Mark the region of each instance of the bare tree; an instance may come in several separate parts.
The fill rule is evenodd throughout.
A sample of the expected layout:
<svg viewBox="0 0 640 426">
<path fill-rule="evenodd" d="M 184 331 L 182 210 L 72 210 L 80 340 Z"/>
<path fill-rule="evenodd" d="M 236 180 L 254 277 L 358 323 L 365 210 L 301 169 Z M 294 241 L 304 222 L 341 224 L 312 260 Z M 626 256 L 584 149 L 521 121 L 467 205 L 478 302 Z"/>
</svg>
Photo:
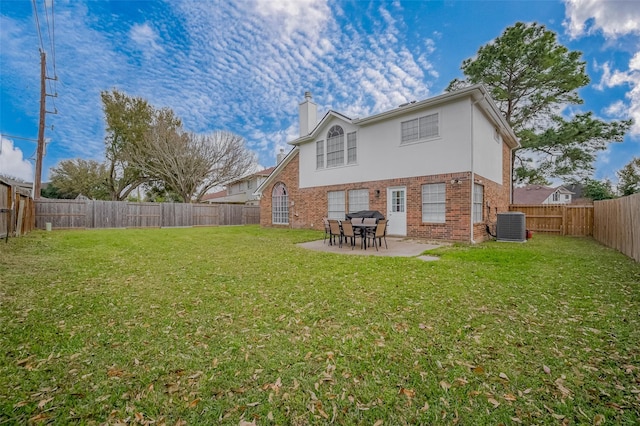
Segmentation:
<svg viewBox="0 0 640 426">
<path fill-rule="evenodd" d="M 202 182 L 195 195 L 195 201 L 199 201 L 206 192 L 212 188 L 225 184 L 244 176 L 251 171 L 256 168 L 257 160 L 254 153 L 246 148 L 244 141 L 242 137 L 227 131 L 218 131 L 207 135 L 192 135 L 192 143 L 198 147 L 198 151 L 206 158 L 209 168 L 206 178 Z"/>
<path fill-rule="evenodd" d="M 143 143 L 130 146 L 129 159 L 150 180 L 163 183 L 165 188 L 178 193 L 184 202 L 198 201 L 210 189 L 245 175 L 255 165 L 255 155 L 246 149 L 242 138 L 229 132 L 219 131 L 209 135 L 197 135 L 183 131 L 171 110 L 165 109 L 159 111 L 143 139 Z"/>
</svg>

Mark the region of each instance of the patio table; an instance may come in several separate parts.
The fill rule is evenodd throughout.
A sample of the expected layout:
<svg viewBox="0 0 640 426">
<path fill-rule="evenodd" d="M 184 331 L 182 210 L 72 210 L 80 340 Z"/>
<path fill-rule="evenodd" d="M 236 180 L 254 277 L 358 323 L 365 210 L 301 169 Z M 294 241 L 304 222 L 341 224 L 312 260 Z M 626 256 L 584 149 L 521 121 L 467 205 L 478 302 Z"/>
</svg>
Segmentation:
<svg viewBox="0 0 640 426">
<path fill-rule="evenodd" d="M 368 229 L 374 230 L 374 234 L 377 226 L 377 224 L 373 224 L 355 223 L 351 222 L 354 229 L 358 229 L 360 233 L 362 242 L 362 245 L 366 251 L 367 246 L 366 237 L 366 233 Z"/>
</svg>

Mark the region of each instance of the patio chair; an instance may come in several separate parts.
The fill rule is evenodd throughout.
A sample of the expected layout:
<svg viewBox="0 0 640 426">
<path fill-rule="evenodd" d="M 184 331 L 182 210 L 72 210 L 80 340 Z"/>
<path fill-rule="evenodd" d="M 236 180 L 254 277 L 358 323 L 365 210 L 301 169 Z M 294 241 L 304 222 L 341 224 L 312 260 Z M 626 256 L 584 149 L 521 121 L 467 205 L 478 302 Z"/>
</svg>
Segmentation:
<svg viewBox="0 0 640 426">
<path fill-rule="evenodd" d="M 342 224 L 342 236 L 344 237 L 345 243 L 350 240 L 352 251 L 355 246 L 355 242 L 357 237 L 361 235 L 355 233 L 352 223 L 349 221 L 343 221 Z"/>
<path fill-rule="evenodd" d="M 377 219 L 375 218 L 363 218 L 362 221 L 363 224 L 366 225 L 376 225 L 377 221 Z"/>
<path fill-rule="evenodd" d="M 372 238 L 377 252 L 378 250 L 378 246 L 381 245 L 382 239 L 384 239 L 386 249 L 388 249 L 386 238 L 386 230 L 387 220 L 379 220 L 375 230 L 367 231 L 367 238 Z"/>
<path fill-rule="evenodd" d="M 325 217 L 321 220 L 323 220 L 324 230 L 325 232 L 323 238 L 323 244 L 324 244 L 327 237 L 329 236 L 330 239 L 330 227 L 328 218 Z"/>
<path fill-rule="evenodd" d="M 329 245 L 335 245 L 335 240 L 337 236 L 339 240 L 339 247 L 341 247 L 342 243 L 342 234 L 339 222 L 336 220 L 329 220 L 330 233 L 329 238 Z"/>
</svg>

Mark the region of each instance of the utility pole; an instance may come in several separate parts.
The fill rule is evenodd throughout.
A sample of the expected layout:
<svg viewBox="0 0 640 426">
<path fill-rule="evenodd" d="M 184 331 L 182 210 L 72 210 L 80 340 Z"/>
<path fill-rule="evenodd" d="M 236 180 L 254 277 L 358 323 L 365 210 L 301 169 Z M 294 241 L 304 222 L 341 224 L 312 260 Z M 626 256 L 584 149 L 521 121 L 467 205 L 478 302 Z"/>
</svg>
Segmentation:
<svg viewBox="0 0 640 426">
<path fill-rule="evenodd" d="M 45 52 L 41 50 L 40 52 L 41 58 L 41 82 L 40 107 L 38 137 L 35 168 L 34 189 L 33 199 L 39 199 L 41 195 L 42 161 L 43 163 L 44 147 L 44 135 L 45 127 L 46 105 L 46 87 L 45 83 L 46 79 L 46 56 Z"/>
<path fill-rule="evenodd" d="M 57 93 L 53 94 L 46 94 L 46 80 L 57 80 L 57 75 L 53 78 L 48 78 L 46 75 L 46 53 L 42 50 L 40 51 L 41 59 L 41 87 L 40 100 L 39 123 L 37 144 L 36 159 L 33 193 L 33 198 L 38 200 L 41 196 L 42 164 L 44 155 L 45 141 L 44 133 L 45 131 L 45 118 L 47 113 L 53 114 L 57 114 L 57 110 L 51 111 L 46 111 L 46 96 L 57 97 Z"/>
</svg>

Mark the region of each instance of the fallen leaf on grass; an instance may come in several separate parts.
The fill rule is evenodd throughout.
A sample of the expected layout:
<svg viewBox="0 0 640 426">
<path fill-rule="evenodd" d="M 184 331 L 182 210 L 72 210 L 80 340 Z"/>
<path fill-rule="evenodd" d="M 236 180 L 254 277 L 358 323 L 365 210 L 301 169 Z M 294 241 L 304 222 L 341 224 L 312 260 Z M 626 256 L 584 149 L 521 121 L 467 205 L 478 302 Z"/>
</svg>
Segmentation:
<svg viewBox="0 0 640 426">
<path fill-rule="evenodd" d="M 515 395 L 511 394 L 505 394 L 504 397 L 505 400 L 510 401 L 512 402 L 517 400 L 517 397 Z"/>
<path fill-rule="evenodd" d="M 29 357 L 19 360 L 15 363 L 19 366 L 25 366 L 31 359 L 35 357 L 35 355 L 30 355 Z"/>
<path fill-rule="evenodd" d="M 25 406 L 30 402 L 26 401 L 21 401 L 15 404 L 14 404 L 13 408 L 19 408 Z"/>
<path fill-rule="evenodd" d="M 500 404 L 500 402 L 493 398 L 488 398 L 487 401 L 491 404 L 492 404 L 494 408 L 497 408 Z"/>
<path fill-rule="evenodd" d="M 384 423 L 384 421 L 382 420 L 377 420 L 374 424 L 373 426 L 382 426 Z"/>
<path fill-rule="evenodd" d="M 593 420 L 593 424 L 594 426 L 598 426 L 604 424 L 605 422 L 605 416 L 601 414 L 596 414 Z"/>
<path fill-rule="evenodd" d="M 442 381 L 439 383 L 442 388 L 446 391 L 447 391 L 451 388 L 451 384 L 450 384 L 445 381 Z"/>
<path fill-rule="evenodd" d="M 197 406 L 197 405 L 201 400 L 202 399 L 198 398 L 196 399 L 195 399 L 189 403 L 188 408 L 193 408 Z"/>
<path fill-rule="evenodd" d="M 564 387 L 563 379 L 559 378 L 554 382 L 556 386 L 561 393 L 563 398 L 566 397 L 571 397 L 571 390 L 569 390 L 565 385 Z"/>
<path fill-rule="evenodd" d="M 239 426 L 256 426 L 255 420 L 251 422 L 245 421 L 246 420 L 241 420 L 238 425 Z"/>
<path fill-rule="evenodd" d="M 125 375 L 125 372 L 122 370 L 114 366 L 113 366 L 109 368 L 107 372 L 108 377 L 121 377 Z"/>
<path fill-rule="evenodd" d="M 549 367 L 545 365 L 543 365 L 543 369 L 544 373 L 549 374 L 551 373 L 551 371 Z"/>
<path fill-rule="evenodd" d="M 501 372 L 500 374 L 499 372 L 499 377 L 505 380 L 509 381 L 509 378 L 505 373 Z"/>
<path fill-rule="evenodd" d="M 52 397 L 45 399 L 41 400 L 38 404 L 38 408 L 41 409 L 43 409 L 46 404 L 53 400 L 53 397 Z"/>
<path fill-rule="evenodd" d="M 401 388 L 399 394 L 403 394 L 404 395 L 408 398 L 414 398 L 415 396 L 415 390 L 403 388 Z"/>
<path fill-rule="evenodd" d="M 484 371 L 483 367 L 479 366 L 477 366 L 471 370 L 476 375 L 484 375 L 485 371 Z"/>
<path fill-rule="evenodd" d="M 49 418 L 46 414 L 42 413 L 30 418 L 29 421 L 32 422 L 40 422 L 48 420 Z"/>
</svg>

